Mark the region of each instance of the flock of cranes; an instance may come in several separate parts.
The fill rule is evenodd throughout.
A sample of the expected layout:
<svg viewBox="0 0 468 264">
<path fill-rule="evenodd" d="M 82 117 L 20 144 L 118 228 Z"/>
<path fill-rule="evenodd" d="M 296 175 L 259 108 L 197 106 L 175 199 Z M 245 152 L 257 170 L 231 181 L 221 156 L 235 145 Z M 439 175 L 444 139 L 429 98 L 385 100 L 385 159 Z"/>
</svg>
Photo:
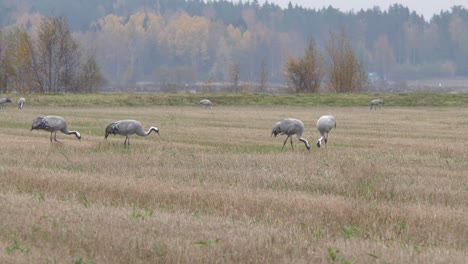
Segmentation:
<svg viewBox="0 0 468 264">
<path fill-rule="evenodd" d="M 105 130 L 105 140 L 111 134 L 125 136 L 124 147 L 130 146 L 129 136 L 135 134 L 139 136 L 147 136 L 154 132 L 160 136 L 158 127 L 152 125 L 146 132 L 141 124 L 138 120 L 127 119 L 110 123 Z M 68 135 L 74 134 L 77 139 L 81 141 L 81 134 L 77 131 L 69 130 L 66 122 L 63 117 L 50 115 L 43 117 L 37 117 L 33 121 L 31 130 L 44 130 L 51 133 L 50 138 L 51 142 L 55 141 L 61 143 L 55 138 L 58 131 Z M 310 151 L 310 142 L 302 136 L 304 129 L 304 124 L 301 120 L 293 118 L 287 118 L 276 123 L 272 129 L 272 136 L 283 135 L 287 135 L 282 147 L 282 151 L 289 138 L 291 147 L 294 151 L 292 136 L 295 135 L 299 141 L 303 142 L 306 148 Z M 328 136 L 332 129 L 336 127 L 336 118 L 331 115 L 324 115 L 319 118 L 316 125 L 321 137 L 317 141 L 316 145 L 319 149 L 323 143 L 327 146 Z M 380 99 L 375 99 L 370 102 L 370 110 L 385 103 Z M 198 103 L 207 108 L 212 109 L 212 102 L 207 99 L 203 99 Z M 0 100 L 0 109 L 4 109 L 4 104 L 13 102 L 8 98 L 2 97 Z M 23 109 L 26 99 L 21 97 L 18 101 L 18 109 Z"/>
<path fill-rule="evenodd" d="M 291 148 L 294 150 L 292 139 L 292 135 L 296 135 L 299 141 L 304 142 L 306 149 L 310 151 L 310 142 L 301 136 L 304 130 L 304 123 L 300 120 L 292 118 L 287 118 L 276 123 L 272 129 L 272 133 L 275 137 L 279 134 L 283 135 L 287 135 L 286 140 L 284 141 L 282 149 L 283 149 L 288 139 L 290 139 Z M 317 122 L 317 128 L 319 131 L 321 136 L 318 140 L 316 144 L 319 149 L 324 141 L 326 146 L 328 139 L 328 135 L 332 128 L 336 128 L 336 120 L 334 116 L 330 115 L 324 115 L 319 118 Z"/>
<path fill-rule="evenodd" d="M 3 97 L 1 97 L 0 100 L 0 110 L 2 110 L 6 108 L 5 104 L 8 103 L 12 103 L 12 102 L 9 98 Z M 26 100 L 24 97 L 22 97 L 18 99 L 18 109 L 22 109 L 24 107 Z"/>
</svg>

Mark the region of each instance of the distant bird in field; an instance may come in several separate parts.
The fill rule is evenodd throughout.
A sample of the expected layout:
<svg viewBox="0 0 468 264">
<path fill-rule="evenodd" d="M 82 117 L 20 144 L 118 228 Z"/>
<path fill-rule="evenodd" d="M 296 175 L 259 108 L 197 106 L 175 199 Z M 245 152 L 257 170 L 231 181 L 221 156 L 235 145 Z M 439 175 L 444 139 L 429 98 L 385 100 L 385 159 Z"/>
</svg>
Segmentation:
<svg viewBox="0 0 468 264">
<path fill-rule="evenodd" d="M 146 133 L 143 127 L 139 121 L 135 120 L 121 120 L 112 123 L 107 126 L 105 132 L 105 140 L 111 134 L 116 134 L 126 136 L 124 143 L 125 147 L 130 145 L 129 138 L 130 135 L 136 134 L 140 136 L 148 136 L 152 131 L 156 132 L 159 136 L 159 128 L 151 126 Z"/>
<path fill-rule="evenodd" d="M 4 105 L 4 104 L 13 102 L 8 98 L 4 97 L 3 97 L 1 98 L 0 99 L 0 109 L 2 109 L 6 108 Z"/>
<path fill-rule="evenodd" d="M 199 104 L 206 107 L 207 108 L 212 109 L 212 102 L 208 99 L 204 99 L 200 101 Z"/>
<path fill-rule="evenodd" d="M 26 99 L 22 97 L 18 99 L 18 109 L 22 109 L 24 106 Z"/>
<path fill-rule="evenodd" d="M 371 101 L 370 104 L 370 110 L 378 108 L 376 107 L 378 106 L 380 108 L 382 104 L 383 106 L 384 102 L 382 99 L 375 99 Z"/>
<path fill-rule="evenodd" d="M 31 131 L 35 129 L 39 129 L 44 130 L 51 132 L 50 140 L 52 143 L 52 136 L 54 133 L 54 138 L 53 136 L 54 141 L 58 142 L 60 143 L 61 142 L 56 139 L 56 134 L 59 130 L 63 133 L 68 135 L 73 134 L 77 137 L 77 139 L 81 141 L 81 136 L 79 132 L 77 131 L 69 131 L 67 127 L 67 124 L 63 117 L 55 116 L 47 116 L 43 117 L 38 117 L 33 121 Z"/>
<path fill-rule="evenodd" d="M 303 142 L 308 150 L 310 151 L 310 145 L 308 141 L 304 138 L 303 139 L 302 134 L 304 130 L 304 126 L 303 122 L 297 119 L 290 118 L 286 118 L 286 119 L 276 123 L 272 130 L 272 135 L 276 136 L 275 137 L 279 134 L 283 135 L 287 135 L 287 137 L 283 144 L 282 151 L 289 137 L 290 143 L 293 150 L 294 150 L 293 144 L 291 136 L 295 134 L 297 137 L 299 141 Z"/>
<path fill-rule="evenodd" d="M 327 145 L 328 137 L 329 132 L 333 129 L 331 128 L 336 128 L 336 120 L 334 116 L 330 115 L 324 115 L 319 118 L 317 122 L 317 128 L 319 131 L 321 136 L 318 140 L 316 145 L 320 148 L 322 144 L 322 140 L 323 141 L 325 142 L 325 146 Z"/>
</svg>

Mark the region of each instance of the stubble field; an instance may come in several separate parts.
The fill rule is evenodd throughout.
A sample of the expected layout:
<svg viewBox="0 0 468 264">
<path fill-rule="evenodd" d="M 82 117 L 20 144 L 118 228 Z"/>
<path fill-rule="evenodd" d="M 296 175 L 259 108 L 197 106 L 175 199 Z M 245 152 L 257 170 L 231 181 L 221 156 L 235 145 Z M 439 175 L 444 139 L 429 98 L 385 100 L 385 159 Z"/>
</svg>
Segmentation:
<svg viewBox="0 0 468 264">
<path fill-rule="evenodd" d="M 366 107 L 355 107 L 219 106 L 210 111 L 199 107 L 182 106 L 116 107 L 42 107 L 34 106 L 19 111 L 11 107 L 0 112 L 0 263 L 468 263 L 468 109 L 464 107 L 385 107 L 372 112 Z M 104 127 L 112 121 L 128 118 L 139 119 L 146 129 L 153 125 L 159 127 L 161 136 L 132 137 L 130 149 L 123 149 L 124 136 L 111 136 L 104 141 Z M 313 144 L 310 152 L 294 137 L 294 152 L 288 144 L 281 152 L 284 137 L 270 137 L 272 125 L 286 117 L 300 118 L 305 124 L 304 137 Z M 30 130 L 33 118 L 50 114 L 65 116 L 70 130 L 78 130 L 83 137 L 81 143 L 72 135 L 56 134 L 63 143 L 49 143 L 50 132 Z M 319 135 L 314 123 L 323 113 L 336 115 L 337 127 L 330 134 L 327 148 L 316 149 L 315 143 Z"/>
</svg>

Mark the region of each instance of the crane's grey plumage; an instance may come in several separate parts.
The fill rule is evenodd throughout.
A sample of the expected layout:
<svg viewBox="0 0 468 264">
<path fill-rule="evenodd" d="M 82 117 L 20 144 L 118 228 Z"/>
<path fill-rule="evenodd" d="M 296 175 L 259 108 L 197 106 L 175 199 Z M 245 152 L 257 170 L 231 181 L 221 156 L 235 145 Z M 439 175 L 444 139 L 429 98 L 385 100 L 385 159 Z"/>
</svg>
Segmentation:
<svg viewBox="0 0 468 264">
<path fill-rule="evenodd" d="M 326 146 L 328 139 L 328 135 L 332 128 L 336 128 L 336 120 L 334 116 L 330 115 L 324 115 L 319 118 L 317 122 L 317 128 L 319 131 L 321 136 L 318 140 L 317 143 L 317 147 L 321 147 L 323 141 L 325 142 L 325 146 Z"/>
<path fill-rule="evenodd" d="M 310 150 L 310 145 L 308 141 L 304 138 L 303 139 L 302 134 L 304 130 L 304 125 L 302 121 L 297 119 L 290 118 L 286 118 L 286 119 L 276 123 L 272 130 L 272 135 L 276 136 L 275 137 L 279 134 L 283 135 L 287 135 L 287 137 L 283 144 L 282 150 L 284 147 L 289 137 L 291 145 L 291 146 L 294 151 L 294 149 L 293 144 L 291 136 L 295 134 L 297 137 L 299 141 L 303 142 L 308 150 Z"/>
<path fill-rule="evenodd" d="M 376 107 L 378 106 L 380 108 L 382 104 L 383 106 L 384 102 L 382 99 L 375 99 L 371 101 L 370 104 L 370 110 L 378 108 Z"/>
<path fill-rule="evenodd" d="M 124 143 L 125 147 L 130 145 L 129 138 L 130 135 L 136 134 L 140 136 L 148 136 L 152 131 L 156 132 L 159 136 L 159 128 L 152 126 L 145 133 L 143 126 L 139 121 L 135 120 L 121 120 L 112 123 L 107 126 L 105 132 L 105 140 L 111 134 L 116 134 L 126 136 Z"/>
<path fill-rule="evenodd" d="M 23 97 L 22 97 L 18 99 L 18 109 L 22 109 L 24 106 L 26 99 Z"/>
<path fill-rule="evenodd" d="M 54 133 L 54 138 L 53 136 L 54 141 L 59 142 L 61 142 L 56 139 L 56 134 L 59 130 L 63 133 L 68 135 L 73 134 L 81 141 L 81 136 L 79 132 L 77 131 L 69 131 L 67 127 L 67 124 L 63 117 L 57 116 L 47 116 L 43 117 L 37 117 L 37 118 L 33 120 L 31 131 L 35 129 L 39 129 L 44 130 L 51 132 L 50 142 L 51 141 L 52 143 L 52 136 Z"/>
<path fill-rule="evenodd" d="M 13 102 L 8 98 L 4 97 L 3 97 L 1 98 L 0 99 L 0 109 L 4 109 L 5 108 L 4 104 Z"/>
<path fill-rule="evenodd" d="M 206 107 L 207 108 L 212 109 L 212 102 L 208 99 L 204 99 L 200 101 L 199 104 Z"/>
</svg>

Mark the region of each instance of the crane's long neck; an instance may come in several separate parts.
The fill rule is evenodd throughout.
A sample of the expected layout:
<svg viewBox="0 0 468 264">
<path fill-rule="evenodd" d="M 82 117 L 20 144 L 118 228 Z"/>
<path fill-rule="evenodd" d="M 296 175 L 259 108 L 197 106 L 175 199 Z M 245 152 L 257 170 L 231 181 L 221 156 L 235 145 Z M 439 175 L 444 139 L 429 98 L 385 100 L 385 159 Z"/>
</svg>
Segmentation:
<svg viewBox="0 0 468 264">
<path fill-rule="evenodd" d="M 77 138 L 78 139 L 81 141 L 81 136 L 79 132 L 77 131 L 70 131 L 66 128 L 65 128 L 61 130 L 64 134 L 68 134 L 69 135 L 74 134 Z"/>
<path fill-rule="evenodd" d="M 310 150 L 310 144 L 305 138 L 301 137 L 300 136 L 299 140 L 304 143 L 307 149 Z"/>
<path fill-rule="evenodd" d="M 159 129 L 156 127 L 150 127 L 146 132 L 142 129 L 136 132 L 140 136 L 147 136 L 153 132 L 153 131 L 157 133 L 158 135 L 159 133 Z"/>
</svg>

